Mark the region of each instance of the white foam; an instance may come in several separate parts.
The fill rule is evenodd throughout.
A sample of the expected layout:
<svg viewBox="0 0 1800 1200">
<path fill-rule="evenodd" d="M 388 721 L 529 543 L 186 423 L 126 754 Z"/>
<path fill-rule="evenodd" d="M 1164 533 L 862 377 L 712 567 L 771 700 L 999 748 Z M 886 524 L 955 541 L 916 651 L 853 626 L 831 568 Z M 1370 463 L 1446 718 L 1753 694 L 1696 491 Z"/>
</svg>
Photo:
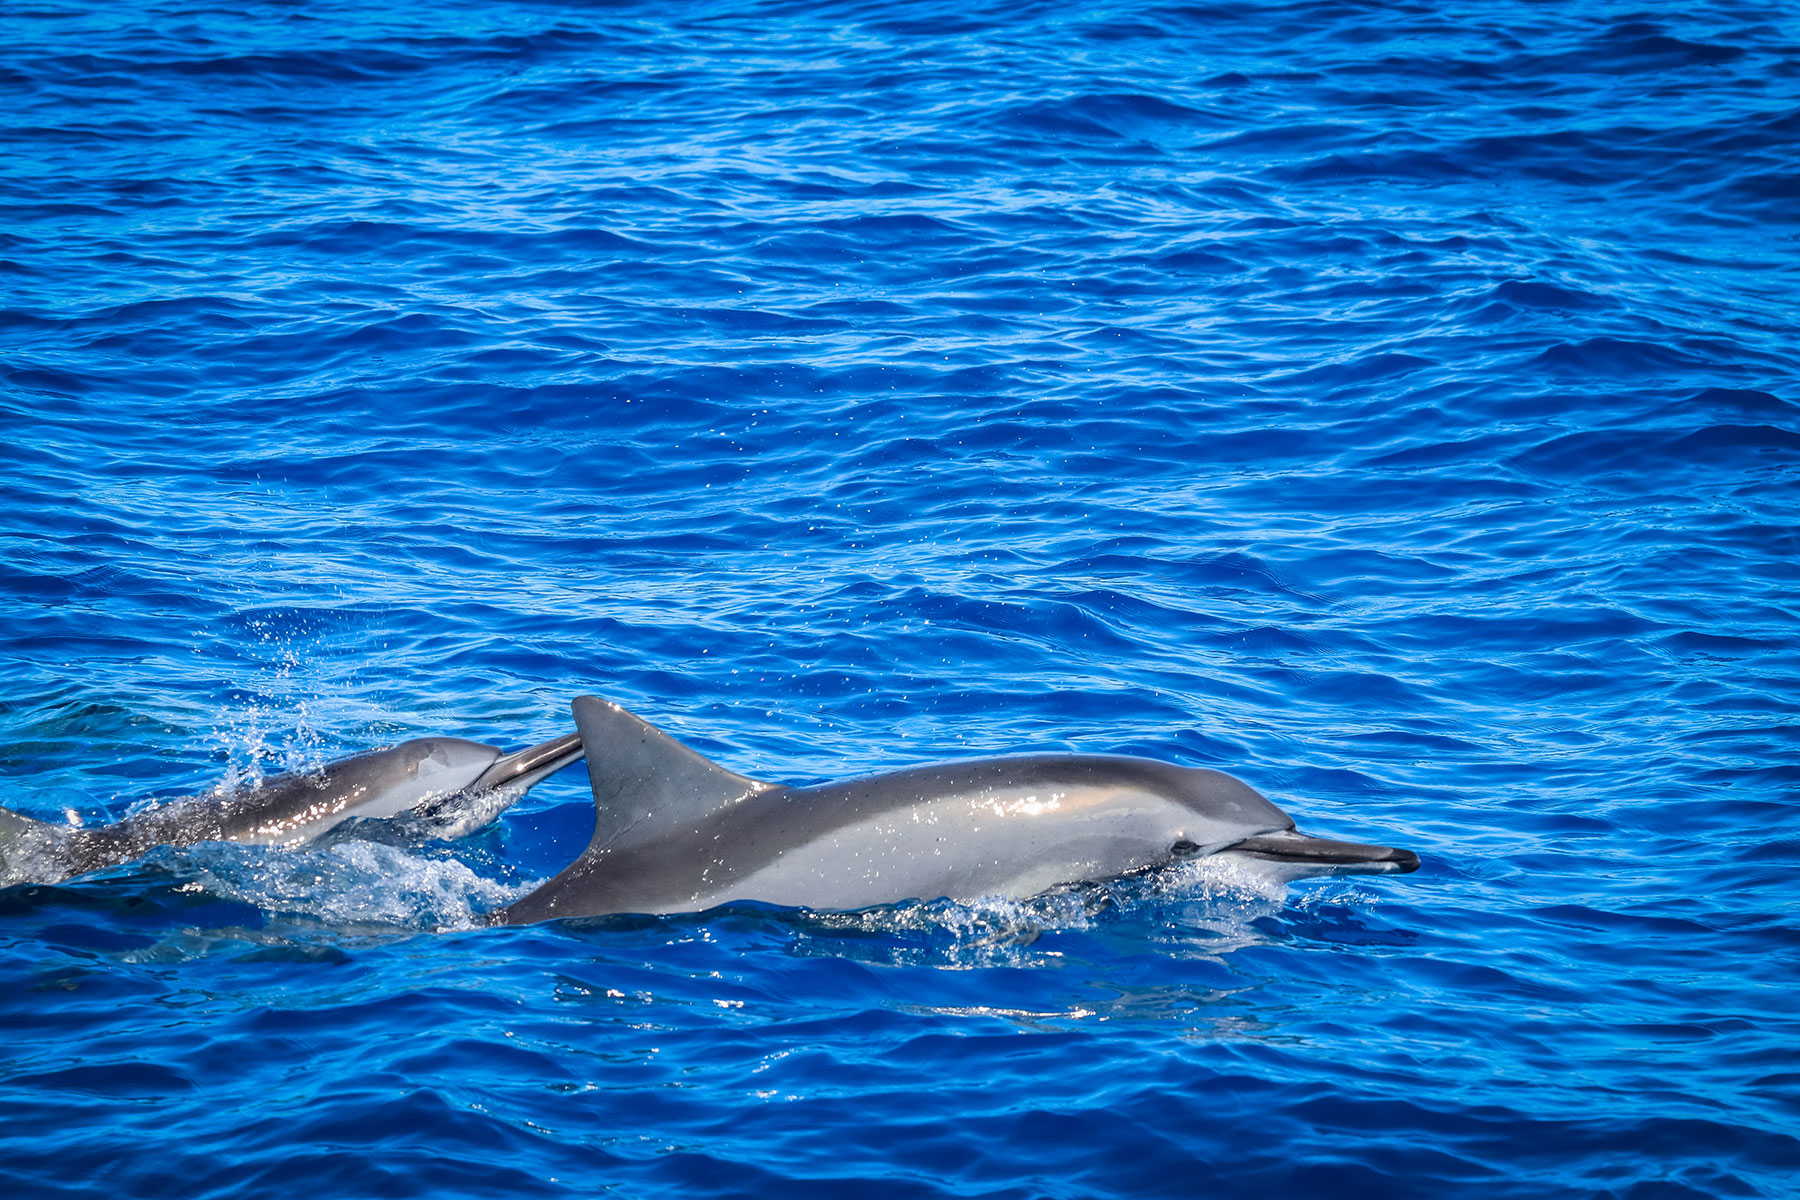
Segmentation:
<svg viewBox="0 0 1800 1200">
<path fill-rule="evenodd" d="M 443 931 L 475 927 L 481 914 L 515 900 L 523 889 L 482 875 L 469 864 L 455 858 L 377 842 L 351 840 L 321 848 L 280 849 L 213 844 L 194 848 L 199 881 L 209 893 L 270 911 L 302 917 L 336 929 L 375 928 Z"/>
<path fill-rule="evenodd" d="M 1288 898 L 1288 881 L 1278 872 L 1265 869 L 1257 861 L 1234 855 L 1211 855 L 1175 864 L 1146 877 L 1156 896 L 1251 905 L 1260 908 L 1271 905 L 1278 907 Z"/>
</svg>

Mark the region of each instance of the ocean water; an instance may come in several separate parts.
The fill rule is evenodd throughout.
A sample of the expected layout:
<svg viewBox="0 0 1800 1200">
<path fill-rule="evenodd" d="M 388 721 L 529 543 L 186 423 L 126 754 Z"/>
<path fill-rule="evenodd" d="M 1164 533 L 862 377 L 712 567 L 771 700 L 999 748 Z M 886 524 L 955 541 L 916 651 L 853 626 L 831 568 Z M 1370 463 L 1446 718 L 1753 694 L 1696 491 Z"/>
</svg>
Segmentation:
<svg viewBox="0 0 1800 1200">
<path fill-rule="evenodd" d="M 483 929 L 478 919 L 570 861 L 592 820 L 582 772 L 565 771 L 468 839 L 275 851 L 199 845 L 61 884 L 0 890 L 0 1190 L 10 1197 L 473 1196 L 766 1197 L 1767 1197 L 1800 1195 L 1800 243 L 1800 23 L 1791 4 L 1159 3 L 195 3 L 16 0 L 0 16 L 0 804 L 50 820 L 110 821 L 146 803 L 431 732 L 522 745 L 565 732 L 573 695 L 607 695 L 739 772 L 802 783 L 1008 749 L 1128 752 L 1235 772 L 1319 833 L 1416 849 L 1416 875 L 1275 885 L 1210 864 L 1027 899 L 814 914 L 748 904 L 706 914 Z"/>
</svg>

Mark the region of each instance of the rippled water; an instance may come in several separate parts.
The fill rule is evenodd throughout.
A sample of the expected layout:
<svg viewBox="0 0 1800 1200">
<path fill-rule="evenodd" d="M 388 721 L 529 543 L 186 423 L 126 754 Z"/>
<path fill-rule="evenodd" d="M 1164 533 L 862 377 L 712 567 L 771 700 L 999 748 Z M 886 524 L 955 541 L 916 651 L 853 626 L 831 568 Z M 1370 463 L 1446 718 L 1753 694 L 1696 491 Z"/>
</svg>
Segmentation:
<svg viewBox="0 0 1800 1200">
<path fill-rule="evenodd" d="M 738 771 L 801 782 L 1014 748 L 1138 753 L 1236 772 L 1320 833 L 1408 846 L 1426 861 L 1418 875 L 1273 887 L 1211 865 L 1026 901 L 816 915 L 764 908 L 487 931 L 471 923 L 570 860 L 591 819 L 581 772 L 566 772 L 466 841 L 277 851 L 203 845 L 57 886 L 0 890 L 0 1169 L 9 1196 L 469 1195 L 1288 1196 L 1787 1196 L 1800 1172 L 1798 638 L 1800 27 L 1788 5 L 1291 4 L 436 4 L 22 3 L 0 9 L 0 740 L 7 806 L 50 819 L 113 820 L 148 800 L 434 732 L 520 745 L 565 731 L 573 694 L 609 695 Z"/>
</svg>

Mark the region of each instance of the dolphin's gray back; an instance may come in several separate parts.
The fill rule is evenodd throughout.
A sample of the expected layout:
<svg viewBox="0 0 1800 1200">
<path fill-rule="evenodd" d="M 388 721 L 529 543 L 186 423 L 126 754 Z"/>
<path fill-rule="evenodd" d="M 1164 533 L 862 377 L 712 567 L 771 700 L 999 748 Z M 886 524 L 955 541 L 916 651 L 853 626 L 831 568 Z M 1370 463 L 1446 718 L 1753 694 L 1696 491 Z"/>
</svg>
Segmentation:
<svg viewBox="0 0 1800 1200">
<path fill-rule="evenodd" d="M 497 923 L 524 923 L 564 916 L 692 911 L 739 899 L 818 908 L 849 909 L 910 899 L 967 898 L 990 894 L 1029 895 L 1059 883 L 1116 875 L 1145 865 L 1144 846 L 1187 842 L 1202 853 L 1256 834 L 1292 828 L 1292 820 L 1250 787 L 1222 773 L 1133 758 L 1073 755 L 1017 756 L 940 764 L 809 788 L 782 787 L 750 779 L 714 765 L 615 704 L 585 696 L 573 705 L 595 794 L 596 828 L 586 852 L 553 880 L 490 918 Z"/>
</svg>

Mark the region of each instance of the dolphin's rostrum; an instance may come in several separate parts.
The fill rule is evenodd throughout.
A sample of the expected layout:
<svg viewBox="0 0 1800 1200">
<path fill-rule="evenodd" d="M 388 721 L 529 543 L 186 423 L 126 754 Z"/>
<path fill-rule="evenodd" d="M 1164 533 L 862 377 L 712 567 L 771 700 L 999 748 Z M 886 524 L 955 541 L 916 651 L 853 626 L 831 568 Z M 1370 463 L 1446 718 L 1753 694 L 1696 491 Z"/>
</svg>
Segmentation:
<svg viewBox="0 0 1800 1200">
<path fill-rule="evenodd" d="M 507 755 L 494 746 L 454 738 L 428 737 L 339 760 L 314 771 L 273 776 L 244 793 L 210 793 L 159 803 L 117 823 L 90 828 L 51 824 L 0 808 L 0 886 L 22 883 L 48 883 L 139 858 L 156 846 L 219 841 L 292 846 L 310 841 L 353 819 L 414 817 L 428 823 L 470 796 L 502 796 L 486 815 L 490 817 L 538 781 L 578 760 L 583 753 L 579 736 L 570 734 Z"/>
<path fill-rule="evenodd" d="M 1247 784 L 1221 772 L 1129 757 L 1065 754 L 1025 755 L 954 762 L 812 787 L 785 787 L 737 775 L 705 759 L 620 707 L 594 696 L 577 697 L 572 708 L 586 754 L 595 807 L 595 827 L 589 846 L 568 869 L 488 919 L 497 925 L 603 914 L 697 912 L 738 899 L 817 909 L 854 909 L 901 901 L 1033 895 L 1057 885 L 1120 876 L 1180 859 L 1222 853 L 1268 865 L 1290 878 L 1317 874 L 1410 872 L 1420 863 L 1412 851 L 1313 838 L 1295 831 L 1293 820 Z"/>
</svg>

